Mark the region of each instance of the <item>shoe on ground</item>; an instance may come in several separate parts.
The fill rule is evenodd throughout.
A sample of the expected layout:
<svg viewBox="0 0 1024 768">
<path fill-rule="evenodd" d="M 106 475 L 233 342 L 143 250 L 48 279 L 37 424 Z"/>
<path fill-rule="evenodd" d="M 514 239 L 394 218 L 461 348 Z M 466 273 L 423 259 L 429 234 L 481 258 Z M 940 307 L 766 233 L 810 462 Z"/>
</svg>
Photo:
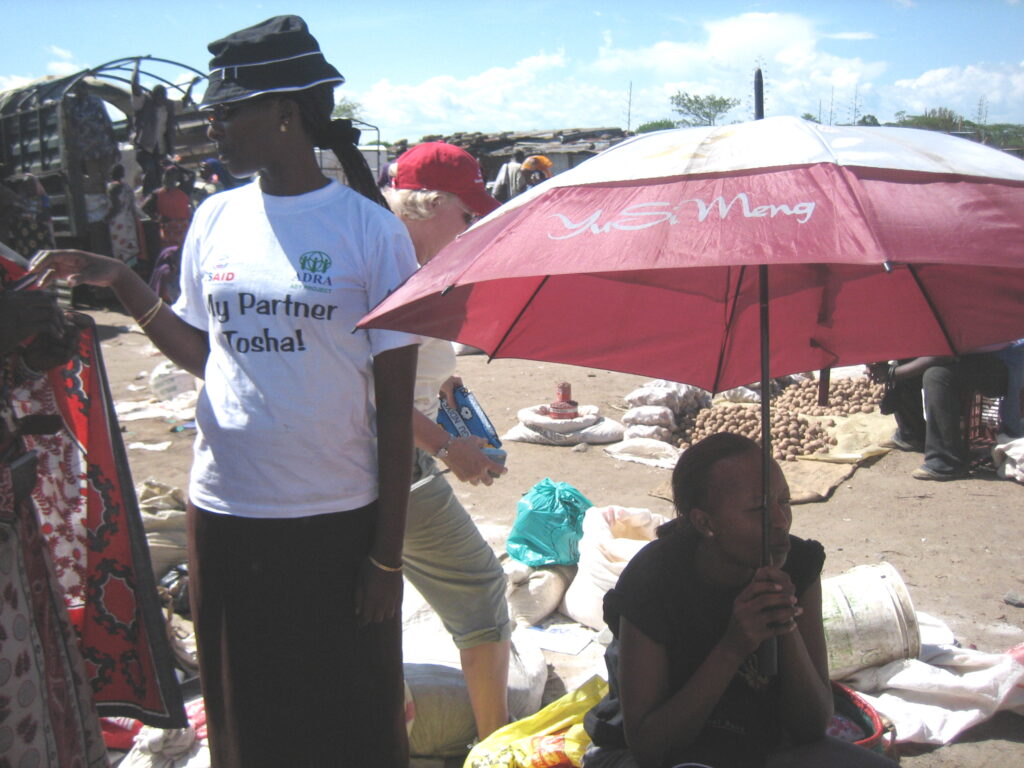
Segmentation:
<svg viewBox="0 0 1024 768">
<path fill-rule="evenodd" d="M 907 452 L 923 452 L 924 448 L 923 441 L 910 440 L 910 441 L 903 439 L 899 431 L 896 431 L 889 440 L 882 443 L 882 447 L 893 448 Z"/>
<path fill-rule="evenodd" d="M 915 470 L 910 474 L 914 479 L 936 481 L 947 481 L 965 478 L 967 474 L 963 469 L 948 473 L 944 473 L 936 471 L 924 465 L 923 465 Z"/>
</svg>

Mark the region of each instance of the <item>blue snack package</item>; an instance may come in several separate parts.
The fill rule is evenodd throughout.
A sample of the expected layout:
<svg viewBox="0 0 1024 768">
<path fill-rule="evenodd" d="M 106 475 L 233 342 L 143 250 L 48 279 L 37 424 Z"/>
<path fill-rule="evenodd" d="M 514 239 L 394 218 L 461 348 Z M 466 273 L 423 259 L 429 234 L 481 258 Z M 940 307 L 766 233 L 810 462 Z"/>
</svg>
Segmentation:
<svg viewBox="0 0 1024 768">
<path fill-rule="evenodd" d="M 454 389 L 454 396 L 456 407 L 452 407 L 443 397 L 439 397 L 440 405 L 437 416 L 437 423 L 453 436 L 460 437 L 474 435 L 484 438 L 493 448 L 501 448 L 501 443 L 495 429 L 471 391 L 464 386 Z"/>
</svg>

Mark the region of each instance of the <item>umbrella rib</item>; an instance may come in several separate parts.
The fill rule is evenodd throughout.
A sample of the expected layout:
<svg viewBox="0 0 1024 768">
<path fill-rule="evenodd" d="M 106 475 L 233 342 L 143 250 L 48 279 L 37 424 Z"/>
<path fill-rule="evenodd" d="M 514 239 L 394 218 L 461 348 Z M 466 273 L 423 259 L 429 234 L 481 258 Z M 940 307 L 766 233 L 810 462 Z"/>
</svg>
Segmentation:
<svg viewBox="0 0 1024 768">
<path fill-rule="evenodd" d="M 924 284 L 920 278 L 914 265 L 908 263 L 906 266 L 918 287 L 921 294 L 927 303 L 937 324 L 943 335 L 951 352 L 955 355 L 959 353 L 931 297 Z"/>
<path fill-rule="evenodd" d="M 512 330 L 532 303 L 539 292 L 545 285 L 551 276 L 546 274 L 541 281 L 536 287 L 529 297 L 523 304 L 516 316 L 508 326 L 502 337 L 492 351 L 488 356 L 488 362 L 496 358 L 499 352 L 509 336 Z"/>
<path fill-rule="evenodd" d="M 746 269 L 746 265 L 741 265 L 732 300 L 728 319 L 726 323 L 722 337 L 720 350 L 712 391 L 715 392 L 719 391 L 719 386 L 723 369 L 727 345 L 732 325 L 734 321 L 739 301 L 738 300 Z"/>
</svg>

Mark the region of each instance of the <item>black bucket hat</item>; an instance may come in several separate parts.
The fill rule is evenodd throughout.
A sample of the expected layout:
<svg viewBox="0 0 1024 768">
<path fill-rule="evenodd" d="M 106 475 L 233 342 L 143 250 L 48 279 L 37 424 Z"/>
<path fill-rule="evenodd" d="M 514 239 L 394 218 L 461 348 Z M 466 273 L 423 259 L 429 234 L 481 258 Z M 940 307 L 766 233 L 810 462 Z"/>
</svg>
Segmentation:
<svg viewBox="0 0 1024 768">
<path fill-rule="evenodd" d="M 223 103 L 249 99 L 262 94 L 303 90 L 324 83 L 344 84 L 344 78 L 324 57 L 315 38 L 310 34 L 304 19 L 294 15 L 272 17 L 261 23 L 233 33 L 208 45 L 211 54 L 209 82 L 201 103 L 201 109 Z"/>
</svg>

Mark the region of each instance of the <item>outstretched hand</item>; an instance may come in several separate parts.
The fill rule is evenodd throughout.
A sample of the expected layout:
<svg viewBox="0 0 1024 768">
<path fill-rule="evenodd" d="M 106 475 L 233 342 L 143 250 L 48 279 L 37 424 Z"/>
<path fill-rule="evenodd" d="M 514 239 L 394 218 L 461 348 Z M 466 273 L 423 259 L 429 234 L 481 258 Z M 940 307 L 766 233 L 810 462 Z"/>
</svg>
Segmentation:
<svg viewBox="0 0 1024 768">
<path fill-rule="evenodd" d="M 64 279 L 71 285 L 87 284 L 102 287 L 112 287 L 128 268 L 119 260 L 86 251 L 68 249 L 42 251 L 33 258 L 30 267 L 30 272 L 41 275 L 40 285 L 46 285 L 57 279 Z"/>
<path fill-rule="evenodd" d="M 741 657 L 745 657 L 756 650 L 764 640 L 793 632 L 797 628 L 796 619 L 804 611 L 797 602 L 794 585 L 787 574 L 776 566 L 765 566 L 758 569 L 749 585 L 734 600 L 732 616 L 723 640 L 727 646 Z"/>
</svg>

